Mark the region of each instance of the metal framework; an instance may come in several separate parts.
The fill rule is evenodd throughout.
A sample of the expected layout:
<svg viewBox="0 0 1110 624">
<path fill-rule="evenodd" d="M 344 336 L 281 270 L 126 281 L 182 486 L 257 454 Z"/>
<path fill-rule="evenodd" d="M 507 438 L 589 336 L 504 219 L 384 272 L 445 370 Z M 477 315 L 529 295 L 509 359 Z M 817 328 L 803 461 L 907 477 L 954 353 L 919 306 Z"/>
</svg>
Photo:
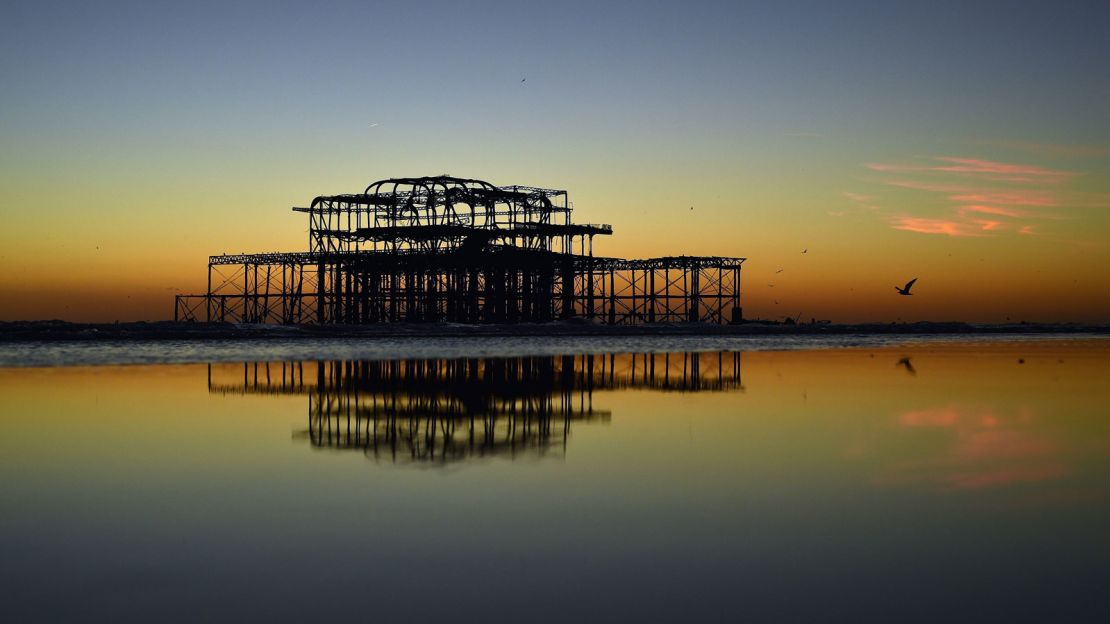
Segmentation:
<svg viewBox="0 0 1110 624">
<path fill-rule="evenodd" d="M 440 321 L 467 323 L 543 322 L 580 316 L 610 324 L 665 322 L 738 322 L 743 319 L 740 302 L 740 270 L 745 258 L 684 256 L 631 260 L 593 255 L 593 237 L 613 234 L 610 224 L 573 224 L 566 191 L 523 186 L 500 187 L 478 180 L 442 176 L 383 180 L 370 185 L 360 194 L 315 197 L 310 206 L 292 209 L 309 217 L 309 236 L 307 252 L 220 255 L 209 257 L 207 293 L 175 296 L 175 320 L 291 324 L 350 324 Z"/>
<path fill-rule="evenodd" d="M 301 395 L 308 396 L 308 423 L 303 435 L 313 447 L 361 451 L 371 458 L 396 463 L 447 462 L 501 456 L 564 454 L 572 422 L 608 422 L 611 413 L 593 407 L 593 392 L 617 389 L 642 389 L 675 392 L 742 391 L 740 352 L 700 353 L 620 354 L 502 358 L 250 363 L 209 365 L 209 392 L 219 394 Z"/>
</svg>

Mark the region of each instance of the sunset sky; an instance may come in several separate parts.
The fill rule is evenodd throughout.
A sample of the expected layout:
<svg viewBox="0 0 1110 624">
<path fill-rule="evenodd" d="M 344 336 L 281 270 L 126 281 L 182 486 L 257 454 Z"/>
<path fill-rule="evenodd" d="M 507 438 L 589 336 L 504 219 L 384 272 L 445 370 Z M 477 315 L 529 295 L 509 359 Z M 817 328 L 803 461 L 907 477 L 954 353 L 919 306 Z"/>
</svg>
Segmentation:
<svg viewBox="0 0 1110 624">
<path fill-rule="evenodd" d="M 443 174 L 569 190 L 577 221 L 613 224 L 615 236 L 595 243 L 597 254 L 631 257 L 686 254 L 744 256 L 744 315 L 780 319 L 786 315 L 848 321 L 1110 321 L 1110 3 L 1104 2 L 965 2 L 476 3 L 22 3 L 4 8 L 0 28 L 0 320 L 61 318 L 80 322 L 172 318 L 173 294 L 204 292 L 208 254 L 306 249 L 306 218 L 288 210 L 322 194 L 356 192 L 380 178 Z M 920 277 L 913 297 L 898 297 L 892 287 Z"/>
</svg>

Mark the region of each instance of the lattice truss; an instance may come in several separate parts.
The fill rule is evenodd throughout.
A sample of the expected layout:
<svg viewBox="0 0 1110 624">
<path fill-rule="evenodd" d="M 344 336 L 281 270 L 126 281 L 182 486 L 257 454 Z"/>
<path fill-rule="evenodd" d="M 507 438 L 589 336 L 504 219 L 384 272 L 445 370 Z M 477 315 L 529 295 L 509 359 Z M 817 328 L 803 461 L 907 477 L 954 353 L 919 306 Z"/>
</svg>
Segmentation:
<svg viewBox="0 0 1110 624">
<path fill-rule="evenodd" d="M 635 260 L 593 256 L 593 237 L 613 234 L 609 224 L 574 224 L 566 191 L 523 186 L 498 187 L 483 181 L 442 176 L 383 180 L 370 185 L 360 194 L 316 197 L 309 207 L 292 209 L 309 217 L 309 251 L 210 256 L 206 294 L 178 296 L 175 302 L 175 319 L 245 323 L 324 324 L 441 321 L 472 323 L 543 322 L 578 316 L 612 324 L 655 322 L 733 322 L 741 320 L 740 271 L 744 258 L 680 256 Z"/>
</svg>

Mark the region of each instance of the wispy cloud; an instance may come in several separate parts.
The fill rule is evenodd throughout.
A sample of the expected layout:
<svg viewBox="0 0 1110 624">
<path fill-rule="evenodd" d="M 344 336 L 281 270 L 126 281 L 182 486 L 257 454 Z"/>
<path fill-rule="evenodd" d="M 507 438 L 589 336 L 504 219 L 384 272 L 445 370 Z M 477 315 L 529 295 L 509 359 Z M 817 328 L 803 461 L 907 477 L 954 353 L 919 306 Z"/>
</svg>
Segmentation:
<svg viewBox="0 0 1110 624">
<path fill-rule="evenodd" d="M 885 213 L 884 217 L 892 228 L 911 232 L 959 237 L 995 236 L 1006 232 L 1026 235 L 1040 233 L 1039 225 L 1043 220 L 1065 218 L 1060 211 L 1066 207 L 1108 205 L 1104 197 L 1090 197 L 1082 199 L 1068 188 L 1067 182 L 1081 176 L 1081 172 L 1061 170 L 1033 164 L 1017 164 L 977 158 L 950 156 L 938 156 L 911 163 L 865 163 L 866 168 L 885 175 L 878 181 L 883 185 L 935 194 L 945 214 Z M 870 198 L 866 195 L 844 193 L 845 197 L 859 202 Z"/>
<path fill-rule="evenodd" d="M 961 192 L 950 196 L 949 199 L 956 202 L 967 202 L 1011 206 L 1051 207 L 1059 205 L 1060 201 L 1054 194 L 1046 191 L 1027 190 L 1005 191 L 981 190 L 971 190 L 966 192 Z"/>
<path fill-rule="evenodd" d="M 956 237 L 986 236 L 985 228 L 969 221 L 961 221 L 949 219 L 944 219 L 899 215 L 890 218 L 889 222 L 894 229 L 927 234 L 941 234 Z"/>
<path fill-rule="evenodd" d="M 865 163 L 866 167 L 875 171 L 887 173 L 916 173 L 957 174 L 968 178 L 1007 182 L 1026 183 L 1058 183 L 1079 175 L 1080 173 L 1053 169 L 1032 165 L 1005 163 L 979 159 L 942 156 L 934 158 L 927 164 Z"/>
<path fill-rule="evenodd" d="M 875 202 L 875 198 L 872 196 L 854 192 L 844 191 L 840 194 L 852 203 L 858 208 L 873 212 L 882 210 Z M 829 213 L 833 216 L 843 216 L 844 212 L 842 211 L 838 214 Z"/>
<path fill-rule="evenodd" d="M 1032 165 L 1013 164 L 977 159 L 950 157 L 938 157 L 937 160 L 951 164 L 934 167 L 935 171 L 988 176 L 989 179 L 997 179 L 1021 182 L 1037 181 L 1054 183 L 1074 177 L 1081 174 L 1074 172 L 1058 170 Z"/>
<path fill-rule="evenodd" d="M 1005 207 L 985 205 L 964 205 L 959 207 L 959 214 L 962 216 L 967 216 L 971 213 L 983 214 L 1000 216 L 1012 218 L 1027 218 L 1034 215 L 1028 212 Z"/>
<path fill-rule="evenodd" d="M 1031 142 L 1006 140 L 980 140 L 971 142 L 975 144 L 984 145 L 1044 156 L 1062 158 L 1081 158 L 1085 157 L 1092 158 L 1110 156 L 1110 147 L 1087 145 Z"/>
</svg>

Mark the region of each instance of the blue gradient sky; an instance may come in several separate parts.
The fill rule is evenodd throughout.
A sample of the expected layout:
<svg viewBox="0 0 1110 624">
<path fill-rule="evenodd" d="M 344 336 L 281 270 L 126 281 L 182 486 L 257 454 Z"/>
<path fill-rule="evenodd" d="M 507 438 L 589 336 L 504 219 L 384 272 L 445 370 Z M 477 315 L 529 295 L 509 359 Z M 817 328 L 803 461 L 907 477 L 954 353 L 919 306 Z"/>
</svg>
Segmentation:
<svg viewBox="0 0 1110 624">
<path fill-rule="evenodd" d="M 844 320 L 944 317 L 992 320 L 1019 314 L 1043 320 L 1107 319 L 1110 303 L 1093 305 L 1078 285 L 1109 287 L 1107 242 L 1110 226 L 1110 6 L 1107 2 L 581 3 L 141 3 L 11 5 L 0 24 L 0 204 L 4 221 L 1 288 L 16 295 L 0 304 L 0 318 L 160 318 L 171 314 L 168 293 L 202 290 L 206 254 L 302 248 L 305 225 L 287 210 L 319 194 L 356 191 L 378 178 L 442 173 L 569 189 L 580 220 L 613 223 L 617 234 L 598 251 L 614 255 L 693 253 L 749 256 L 746 309 L 767 317 L 785 314 L 772 300 L 789 300 L 790 312 Z M 1045 197 L 1047 214 L 991 204 L 1008 215 L 996 226 L 984 225 L 952 197 L 1004 192 Z M 935 296 L 911 309 L 888 301 L 889 285 L 931 270 Z M 1036 169 L 1030 180 L 998 180 L 998 165 Z M 775 297 L 755 289 L 787 264 L 793 280 L 776 283 Z M 975 171 L 938 170 L 945 158 L 975 161 Z M 1041 282 L 1011 281 L 984 294 L 984 285 L 1046 271 Z M 797 266 L 800 248 L 811 247 L 819 259 Z M 1069 290 L 1062 282 L 1077 274 L 1085 280 Z"/>
</svg>

